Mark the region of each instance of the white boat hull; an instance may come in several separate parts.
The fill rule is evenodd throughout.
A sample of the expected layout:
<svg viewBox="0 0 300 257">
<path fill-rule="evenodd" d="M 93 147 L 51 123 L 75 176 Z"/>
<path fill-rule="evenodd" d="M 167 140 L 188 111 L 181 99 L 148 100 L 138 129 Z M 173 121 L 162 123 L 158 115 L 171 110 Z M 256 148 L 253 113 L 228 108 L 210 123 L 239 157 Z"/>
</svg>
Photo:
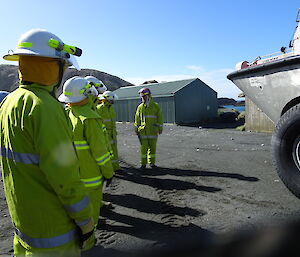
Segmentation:
<svg viewBox="0 0 300 257">
<path fill-rule="evenodd" d="M 300 96 L 300 55 L 295 56 L 265 64 L 254 66 L 231 73 L 227 77 L 241 90 L 276 124 L 287 106 L 295 99 Z"/>
</svg>

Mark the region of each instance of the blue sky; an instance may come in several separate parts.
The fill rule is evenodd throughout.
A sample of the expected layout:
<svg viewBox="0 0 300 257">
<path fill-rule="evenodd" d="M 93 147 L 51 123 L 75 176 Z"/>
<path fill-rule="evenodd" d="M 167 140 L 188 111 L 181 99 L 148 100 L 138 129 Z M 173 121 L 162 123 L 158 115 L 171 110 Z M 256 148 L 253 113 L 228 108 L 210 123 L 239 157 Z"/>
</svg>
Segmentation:
<svg viewBox="0 0 300 257">
<path fill-rule="evenodd" d="M 236 99 L 240 91 L 231 82 L 226 79 L 226 75 L 233 71 L 236 63 L 245 60 L 251 61 L 258 56 L 279 51 L 281 46 L 287 46 L 292 37 L 296 24 L 295 19 L 300 4 L 299 0 L 280 1 L 268 0 L 229 0 L 225 1 L 219 0 L 209 1 L 197 0 L 102 0 L 60 1 L 56 0 L 48 1 L 16 1 L 1 1 L 1 51 L 2 55 L 6 54 L 8 49 L 14 49 L 20 35 L 33 28 L 43 28 L 59 36 L 65 43 L 78 46 L 83 49 L 83 55 L 77 60 L 81 68 L 96 69 L 119 77 L 135 84 L 140 84 L 146 80 L 153 79 L 160 81 L 168 81 L 198 77 L 219 93 L 217 97 L 231 97 Z M 0 64 L 12 64 L 1 59 Z"/>
</svg>

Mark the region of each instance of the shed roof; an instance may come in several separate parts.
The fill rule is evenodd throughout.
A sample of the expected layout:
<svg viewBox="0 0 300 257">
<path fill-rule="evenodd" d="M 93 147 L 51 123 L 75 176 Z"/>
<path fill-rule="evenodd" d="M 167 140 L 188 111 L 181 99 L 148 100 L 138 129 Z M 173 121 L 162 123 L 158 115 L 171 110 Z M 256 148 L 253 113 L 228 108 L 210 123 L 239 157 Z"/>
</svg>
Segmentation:
<svg viewBox="0 0 300 257">
<path fill-rule="evenodd" d="M 150 89 L 152 95 L 155 96 L 163 97 L 172 96 L 178 91 L 192 82 L 198 79 L 196 78 L 191 78 L 193 79 L 182 80 L 169 82 L 157 83 L 143 85 L 122 87 L 114 91 L 114 93 L 116 93 L 120 99 L 130 99 L 139 98 L 138 91 L 142 88 L 146 87 Z"/>
</svg>

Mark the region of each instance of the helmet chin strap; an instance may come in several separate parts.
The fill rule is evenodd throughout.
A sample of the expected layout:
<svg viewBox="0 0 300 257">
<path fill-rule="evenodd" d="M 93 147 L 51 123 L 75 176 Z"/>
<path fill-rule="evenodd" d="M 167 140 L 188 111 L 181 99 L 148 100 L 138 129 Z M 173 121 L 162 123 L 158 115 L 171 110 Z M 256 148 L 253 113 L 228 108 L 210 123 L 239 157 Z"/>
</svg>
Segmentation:
<svg viewBox="0 0 300 257">
<path fill-rule="evenodd" d="M 57 91 L 62 81 L 64 72 L 65 61 L 61 59 L 58 60 L 59 70 L 59 76 L 58 83 L 54 86 L 52 91 L 51 94 L 53 97 L 57 99 L 56 94 Z"/>
<path fill-rule="evenodd" d="M 149 95 L 147 95 L 147 96 L 142 98 L 142 101 L 146 104 L 148 104 L 150 99 Z"/>
</svg>

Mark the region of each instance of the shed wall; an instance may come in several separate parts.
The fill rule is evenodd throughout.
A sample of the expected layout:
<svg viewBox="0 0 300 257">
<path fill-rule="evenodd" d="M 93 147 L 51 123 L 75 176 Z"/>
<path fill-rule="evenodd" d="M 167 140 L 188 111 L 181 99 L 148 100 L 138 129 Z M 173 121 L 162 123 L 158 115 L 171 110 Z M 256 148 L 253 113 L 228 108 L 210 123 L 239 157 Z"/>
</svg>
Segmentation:
<svg viewBox="0 0 300 257">
<path fill-rule="evenodd" d="M 217 93 L 199 80 L 195 80 L 190 84 L 177 92 L 176 92 L 175 96 L 176 116 L 175 120 L 177 124 L 186 123 L 190 123 L 197 122 L 214 118 L 217 116 L 218 103 L 217 102 Z"/>
<path fill-rule="evenodd" d="M 140 104 L 140 99 L 127 99 L 123 100 L 117 100 L 114 105 L 116 112 L 117 115 L 116 120 L 119 121 L 134 122 L 134 117 L 137 106 Z"/>
</svg>

